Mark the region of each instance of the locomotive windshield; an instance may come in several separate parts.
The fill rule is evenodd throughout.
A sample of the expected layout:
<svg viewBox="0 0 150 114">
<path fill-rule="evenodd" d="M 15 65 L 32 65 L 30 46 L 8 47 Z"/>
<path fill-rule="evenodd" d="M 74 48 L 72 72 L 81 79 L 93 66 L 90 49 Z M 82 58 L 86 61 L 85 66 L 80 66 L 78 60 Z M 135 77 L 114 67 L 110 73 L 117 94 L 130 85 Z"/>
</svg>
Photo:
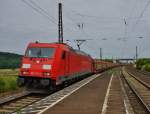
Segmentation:
<svg viewBox="0 0 150 114">
<path fill-rule="evenodd" d="M 43 48 L 39 47 L 35 47 L 33 48 L 28 48 L 28 49 L 25 55 L 29 57 L 42 58 L 52 58 L 54 54 L 55 48 Z"/>
</svg>

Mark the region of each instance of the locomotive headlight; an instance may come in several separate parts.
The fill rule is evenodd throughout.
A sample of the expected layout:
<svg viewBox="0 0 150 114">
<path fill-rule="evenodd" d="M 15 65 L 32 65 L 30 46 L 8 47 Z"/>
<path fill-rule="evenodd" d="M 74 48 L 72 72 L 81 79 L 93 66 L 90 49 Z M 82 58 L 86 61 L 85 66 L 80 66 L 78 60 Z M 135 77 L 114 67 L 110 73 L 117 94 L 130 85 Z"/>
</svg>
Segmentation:
<svg viewBox="0 0 150 114">
<path fill-rule="evenodd" d="M 23 63 L 22 68 L 30 68 L 32 66 L 29 64 L 24 64 Z"/>
<path fill-rule="evenodd" d="M 51 65 L 43 65 L 43 69 L 46 70 L 50 70 L 51 69 Z"/>
</svg>

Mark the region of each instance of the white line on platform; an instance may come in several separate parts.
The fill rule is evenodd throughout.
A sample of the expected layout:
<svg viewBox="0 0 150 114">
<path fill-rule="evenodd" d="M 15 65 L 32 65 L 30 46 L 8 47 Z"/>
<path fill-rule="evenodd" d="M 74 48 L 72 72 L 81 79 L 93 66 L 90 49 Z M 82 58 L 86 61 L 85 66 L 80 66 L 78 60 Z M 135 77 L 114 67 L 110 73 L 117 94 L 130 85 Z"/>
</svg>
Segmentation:
<svg viewBox="0 0 150 114">
<path fill-rule="evenodd" d="M 112 74 L 111 78 L 109 82 L 109 83 L 106 94 L 104 102 L 102 109 L 102 110 L 101 114 L 105 114 L 107 109 L 107 104 L 109 95 L 110 89 L 112 82 L 113 76 L 115 75 Z"/>
<path fill-rule="evenodd" d="M 97 74 L 97 75 L 89 80 L 85 83 L 84 83 L 80 86 L 74 90 L 64 96 L 55 102 L 53 103 L 49 106 L 43 110 L 42 110 L 38 113 L 36 114 L 41 114 L 45 112 L 47 110 L 55 105 L 70 95 L 76 91 L 90 82 L 99 76 L 101 75 L 99 74 Z"/>
</svg>

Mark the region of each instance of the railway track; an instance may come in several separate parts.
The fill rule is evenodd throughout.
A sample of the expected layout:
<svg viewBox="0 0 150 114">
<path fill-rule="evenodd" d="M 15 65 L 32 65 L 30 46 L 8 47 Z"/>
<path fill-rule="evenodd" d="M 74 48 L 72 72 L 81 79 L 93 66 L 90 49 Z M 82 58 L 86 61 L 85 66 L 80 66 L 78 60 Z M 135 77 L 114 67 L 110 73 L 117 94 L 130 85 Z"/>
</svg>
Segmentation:
<svg viewBox="0 0 150 114">
<path fill-rule="evenodd" d="M 143 108 L 144 106 L 145 112 L 150 113 L 150 91 L 149 84 L 146 83 L 142 80 L 128 71 L 127 69 L 123 68 L 123 76 L 127 83 L 130 88 L 135 95 L 138 100 L 139 100 L 141 105 L 142 105 Z"/>
<path fill-rule="evenodd" d="M 135 68 L 127 67 L 126 69 L 128 72 L 129 73 L 134 76 L 136 76 L 134 77 L 140 80 L 144 82 L 142 83 L 144 83 L 148 86 L 149 86 L 150 89 L 149 83 L 150 85 L 150 73 L 148 72 L 136 70 Z"/>
<path fill-rule="evenodd" d="M 22 93 L 17 95 L 17 94 L 14 96 L 6 98 L 0 101 L 0 114 L 8 114 L 6 113 L 10 114 L 14 112 L 19 112 L 20 110 L 21 109 L 39 100 L 40 100 L 45 97 L 45 95 L 41 95 L 33 94 L 29 92 L 24 92 Z"/>
<path fill-rule="evenodd" d="M 136 70 L 138 72 L 147 76 L 150 76 L 150 72 L 146 71 Z"/>
</svg>

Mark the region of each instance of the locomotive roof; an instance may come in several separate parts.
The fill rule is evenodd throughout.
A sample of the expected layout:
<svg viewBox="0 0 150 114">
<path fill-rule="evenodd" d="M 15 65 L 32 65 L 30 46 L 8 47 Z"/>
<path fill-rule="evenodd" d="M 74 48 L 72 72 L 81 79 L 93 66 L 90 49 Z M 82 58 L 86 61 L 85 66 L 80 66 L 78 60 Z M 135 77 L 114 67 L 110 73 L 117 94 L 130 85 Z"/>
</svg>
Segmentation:
<svg viewBox="0 0 150 114">
<path fill-rule="evenodd" d="M 76 53 L 81 55 L 90 56 L 90 55 L 82 51 L 75 49 L 72 48 L 72 47 L 65 43 L 60 43 L 56 42 L 50 43 L 42 43 L 35 41 L 37 42 L 33 42 L 28 45 L 31 46 L 42 46 L 40 45 L 45 46 L 49 46 L 50 45 L 59 46 L 60 45 L 65 46 L 70 49 L 70 50 L 75 52 Z"/>
</svg>

